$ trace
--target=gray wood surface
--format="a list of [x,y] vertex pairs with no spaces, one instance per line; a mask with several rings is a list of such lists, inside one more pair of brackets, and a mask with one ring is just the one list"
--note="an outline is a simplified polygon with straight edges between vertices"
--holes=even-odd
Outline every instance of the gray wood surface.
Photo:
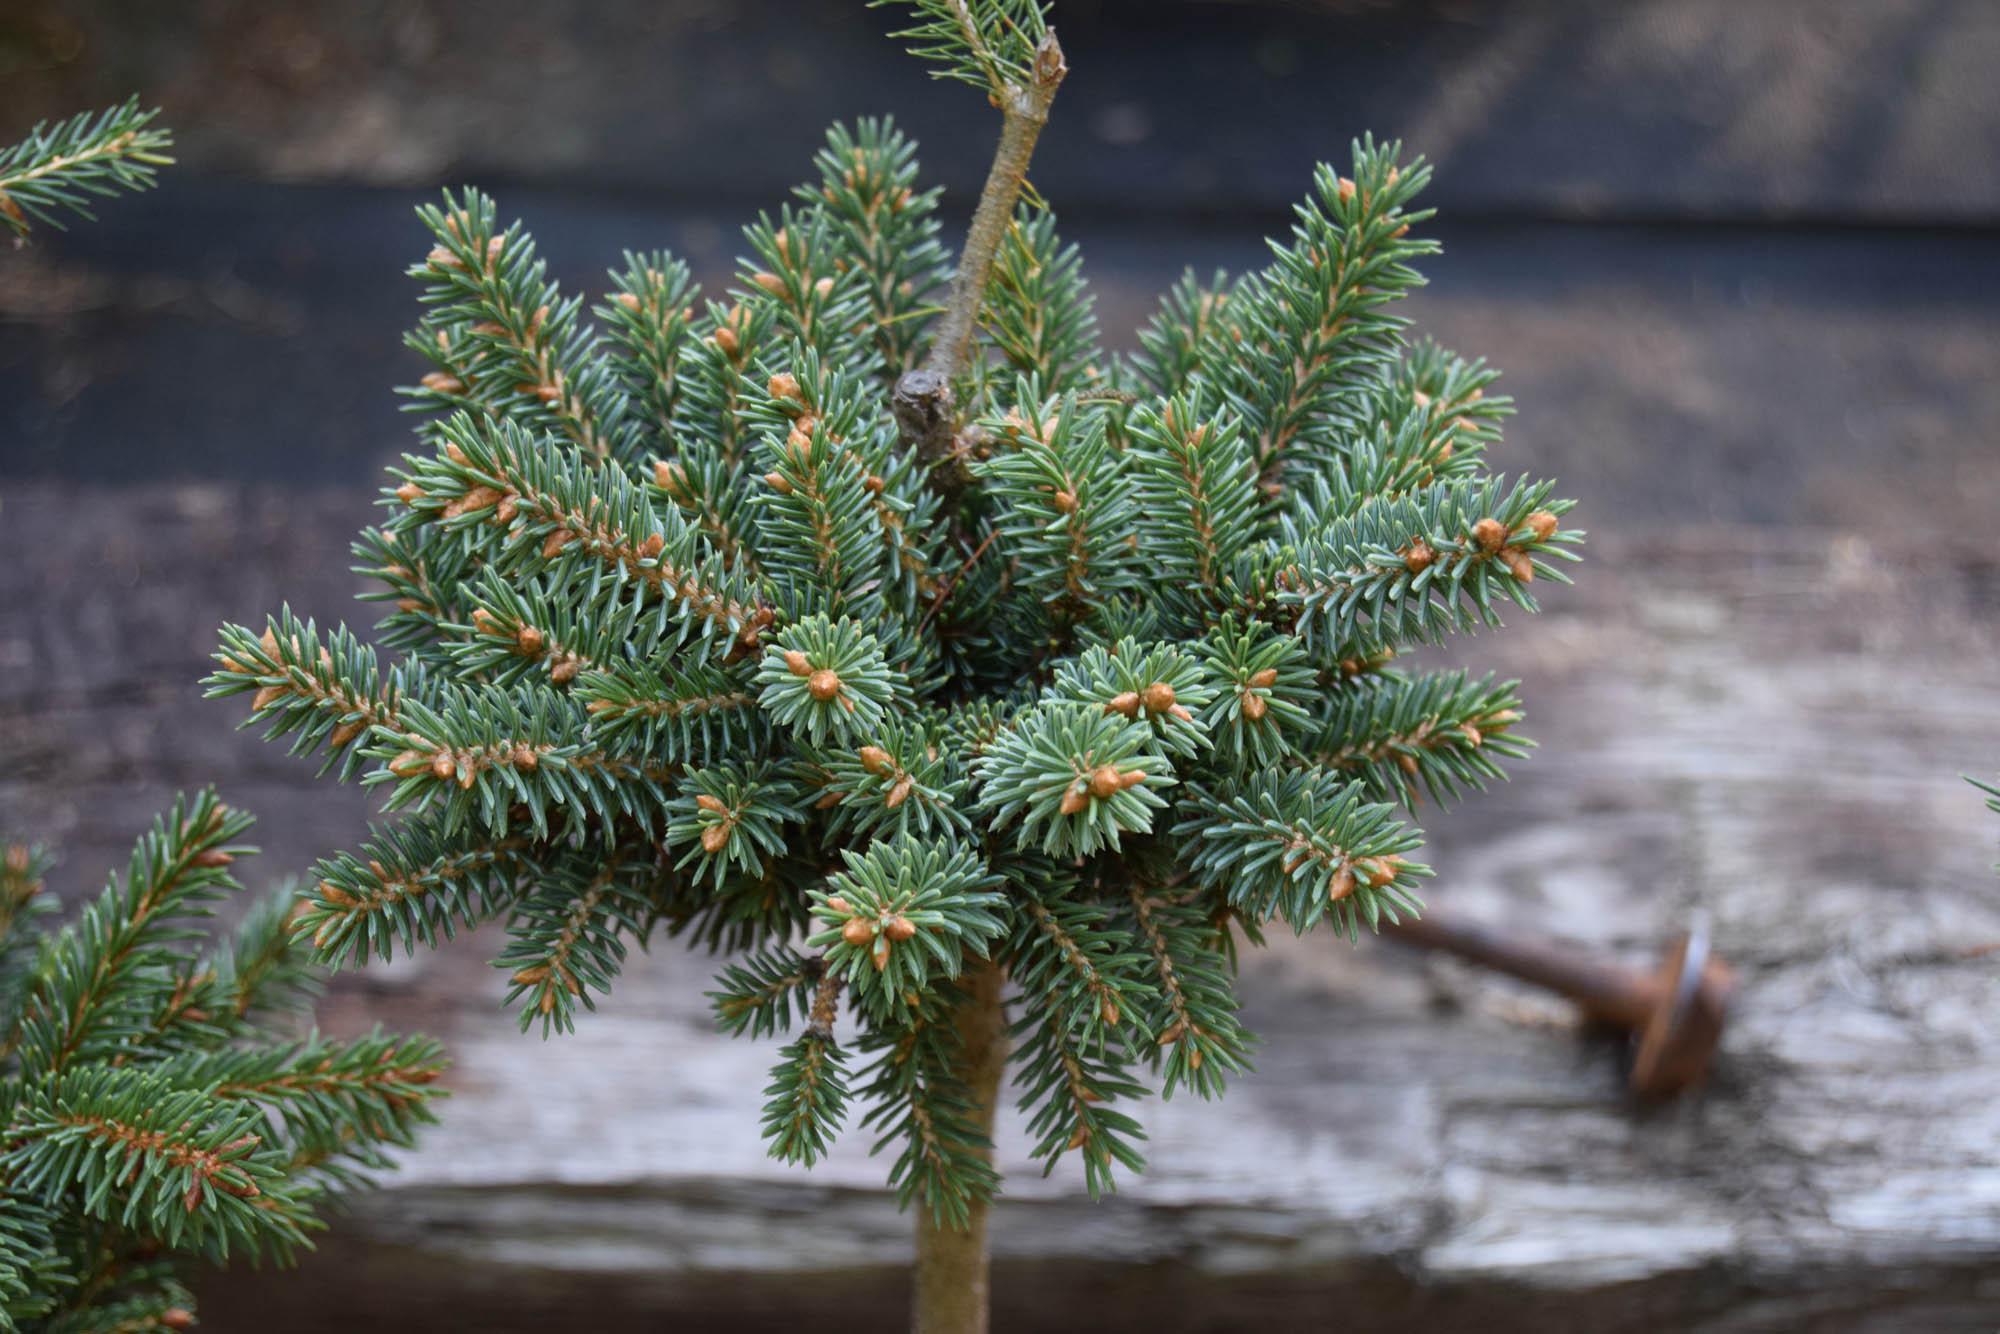
[[[1003,1120],[1009,1183],[994,1243],[1013,1327],[1065,1327],[1064,1312],[1091,1310],[1093,1327],[1266,1328],[1347,1311],[1351,1329],[1466,1317],[1488,1328],[1986,1329],[1990,1258],[2000,1241],[2000,963],[1965,951],[2000,938],[1992,820],[1959,777],[2000,755],[2000,583],[1989,551],[1934,537],[1733,528],[1600,537],[1576,589],[1551,591],[1548,613],[1456,647],[1466,660],[1524,679],[1537,752],[1504,788],[1433,820],[1434,902],[1557,935],[1644,965],[1698,905],[1745,980],[1712,1086],[1667,1110],[1636,1110],[1622,1097],[1616,1044],[1581,1034],[1558,1002],[1385,944],[1284,940],[1246,970],[1247,1021],[1267,1039],[1257,1069],[1219,1106],[1182,1099],[1146,1109],[1153,1171],[1098,1205],[1066,1171],[1042,1180]],[[754,1129],[769,1050],[712,1034],[701,997],[710,964],[667,946],[639,960],[574,1037],[542,1043],[498,1011],[492,940],[481,939],[340,982],[324,1016],[340,1032],[382,1021],[436,1032],[456,1057],[445,1124],[297,1276],[212,1283],[216,1329],[256,1329],[247,1312],[284,1311],[285,1328],[332,1329],[357,1312],[353,1273],[372,1274],[368,1318],[415,1329],[472,1310],[486,1328],[521,1328],[585,1289],[620,1329],[667,1308],[769,1328],[843,1292],[829,1328],[877,1328],[896,1304],[908,1239],[858,1138],[810,1177],[766,1161]],[[215,778],[228,799],[264,814],[272,873],[352,839],[364,813],[358,798],[308,782],[308,768],[227,729],[237,710],[196,700],[191,681],[214,622],[291,599],[300,610],[340,615],[345,579],[328,573],[366,497],[217,485],[139,491],[28,484],[6,490],[0,811],[49,821],[72,850],[71,875],[93,874],[173,785]]]

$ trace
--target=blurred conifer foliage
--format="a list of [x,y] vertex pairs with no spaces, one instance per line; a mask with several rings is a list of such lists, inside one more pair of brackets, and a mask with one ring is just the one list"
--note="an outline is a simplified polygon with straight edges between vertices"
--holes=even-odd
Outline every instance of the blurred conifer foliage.
[[102,112],[82,114],[52,125],[37,124],[25,140],[0,150],[0,221],[19,239],[28,235],[32,219],[62,229],[61,212],[69,211],[90,219],[89,200],[147,188],[155,182],[155,167],[173,162],[163,151],[172,144],[170,132],[151,125],[158,112],[140,109],[136,99]]
[[303,1030],[318,976],[292,932],[297,887],[286,884],[258,903],[229,938],[214,941],[198,924],[215,902],[240,888],[230,873],[251,820],[205,793],[178,800],[137,843],[128,868],[61,930],[51,929],[59,911],[42,886],[48,855],[25,842],[0,845],[0,1330],[69,1334],[180,1330],[193,1325],[192,1300],[179,1279],[186,1258],[289,1257],[319,1224],[313,1210],[331,1191],[353,1186],[363,1169],[384,1166],[383,1149],[411,1144],[444,1063],[435,1042],[380,1034],[338,1043]]

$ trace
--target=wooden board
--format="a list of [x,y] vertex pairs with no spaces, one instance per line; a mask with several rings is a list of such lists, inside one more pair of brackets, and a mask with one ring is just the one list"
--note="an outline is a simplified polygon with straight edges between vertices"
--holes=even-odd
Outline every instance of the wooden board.
[[[1547,614],[1457,647],[1467,661],[1523,678],[1537,753],[1505,788],[1432,821],[1436,903],[1560,935],[1643,966],[1698,905],[1745,981],[1713,1085],[1674,1107],[1644,1113],[1622,1097],[1616,1045],[1584,1035],[1551,999],[1377,942],[1281,941],[1243,979],[1247,1022],[1267,1038],[1257,1070],[1218,1107],[1183,1099],[1146,1109],[1153,1172],[1097,1205],[1068,1171],[1042,1180],[1003,1121],[1009,1193],[995,1224],[1003,1326],[1238,1329],[1300,1327],[1340,1316],[1346,1328],[1621,1329],[1977,1329],[1996,1298],[1986,1264],[2000,1238],[2000,965],[1963,951],[2000,938],[1994,822],[1958,773],[1992,769],[2000,748],[2000,572],[1978,544],[1733,528],[1597,539],[1581,586],[1551,592]],[[233,1274],[205,1285],[213,1329],[431,1328],[468,1319],[490,1329],[563,1328],[562,1303],[587,1299],[607,1330],[651,1328],[669,1312],[699,1326],[881,1328],[900,1302],[908,1238],[858,1137],[810,1177],[765,1160],[754,1129],[769,1046],[716,1038],[701,999],[711,966],[668,946],[635,964],[574,1037],[542,1043],[498,1011],[491,939],[342,980],[324,1017],[339,1032],[379,1021],[438,1033],[456,1057],[445,1124],[297,1275]],[[274,874],[352,839],[364,808],[270,748],[228,733],[235,707],[195,701],[191,681],[213,624],[291,599],[300,612],[341,616],[346,577],[330,573],[365,496],[224,485],[139,490],[9,485],[0,549],[0,816],[47,825],[73,850],[65,886],[86,883],[173,786],[215,778],[228,799],[263,813]]]

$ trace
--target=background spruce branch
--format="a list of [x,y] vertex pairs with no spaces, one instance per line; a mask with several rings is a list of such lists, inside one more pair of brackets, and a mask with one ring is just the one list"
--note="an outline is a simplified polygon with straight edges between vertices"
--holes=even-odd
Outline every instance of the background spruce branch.
[[221,940],[201,926],[216,901],[239,890],[230,868],[252,850],[239,842],[251,821],[205,792],[178,800],[136,844],[129,866],[64,929],[50,930],[57,911],[41,881],[51,858],[30,844],[6,843],[0,863],[0,1331],[180,1330],[193,1324],[193,1302],[181,1279],[186,1261],[244,1254],[285,1260],[319,1228],[318,1207],[387,1165],[384,1149],[409,1146],[430,1113],[443,1055],[430,1040],[377,1033],[346,1043],[323,1038],[308,1027],[318,976],[293,928],[296,888],[282,884]]
[[152,125],[158,111],[140,109],[137,98],[96,113],[84,113],[56,123],[38,123],[24,140],[0,150],[0,219],[20,243],[31,231],[31,219],[64,230],[60,214],[65,211],[93,220],[88,201],[152,187],[157,167],[173,163],[164,150],[171,146],[171,132]]

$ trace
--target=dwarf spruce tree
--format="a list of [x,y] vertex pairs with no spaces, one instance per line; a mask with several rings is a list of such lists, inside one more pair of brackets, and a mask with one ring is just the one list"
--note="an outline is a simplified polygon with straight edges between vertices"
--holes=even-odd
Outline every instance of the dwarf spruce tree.
[[60,1334],[182,1330],[195,1323],[182,1269],[188,1259],[289,1255],[319,1225],[313,1209],[364,1169],[385,1166],[384,1148],[410,1144],[443,1063],[434,1042],[377,1034],[344,1044],[299,1031],[316,990],[316,974],[291,930],[297,890],[286,886],[257,904],[227,940],[212,943],[192,924],[237,887],[227,868],[250,849],[238,844],[251,821],[205,792],[177,802],[136,845],[127,871],[59,932],[49,930],[57,910],[42,884],[48,856],[24,842],[0,847],[0,1330]]
[[1232,982],[1238,951],[1274,923],[1353,936],[1418,907],[1411,807],[1482,785],[1524,748],[1511,684],[1396,667],[1398,652],[1535,606],[1529,590],[1577,541],[1547,483],[1499,479],[1485,465],[1505,409],[1485,366],[1408,339],[1391,303],[1420,283],[1423,165],[1364,139],[1345,174],[1324,166],[1266,269],[1173,288],[1128,360],[1105,354],[1078,258],[1044,208],[1017,205],[1029,154],[1066,66],[1032,0],[921,0],[909,37],[947,74],[981,87],[1004,114],[1000,148],[954,274],[910,143],[886,121],[835,129],[793,200],[748,226],[739,280],[706,301],[670,254],[629,253],[592,309],[551,281],[530,237],[471,189],[421,211],[433,246],[412,270],[428,312],[408,342],[433,368],[410,393],[420,439],[355,548],[387,608],[373,645],[280,612],[261,630],[226,626],[213,693],[255,692],[251,721],[380,793],[399,818],[318,869],[298,928],[327,960],[358,965],[498,917],[509,935],[498,963],[524,1028],[563,1031],[611,985],[630,946],[661,930],[726,956],[712,993],[718,1025],[749,1039],[784,1033],[761,1127],[775,1155],[810,1166],[850,1123],[875,1137],[900,1200],[918,1212],[920,1326],[983,1327],[985,1209],[998,1184],[988,1138],[1006,1064],[1039,1160],[1076,1159],[1093,1193],[1143,1165],[1138,1103],[1150,1089],[1214,1096],[1251,1061]]

